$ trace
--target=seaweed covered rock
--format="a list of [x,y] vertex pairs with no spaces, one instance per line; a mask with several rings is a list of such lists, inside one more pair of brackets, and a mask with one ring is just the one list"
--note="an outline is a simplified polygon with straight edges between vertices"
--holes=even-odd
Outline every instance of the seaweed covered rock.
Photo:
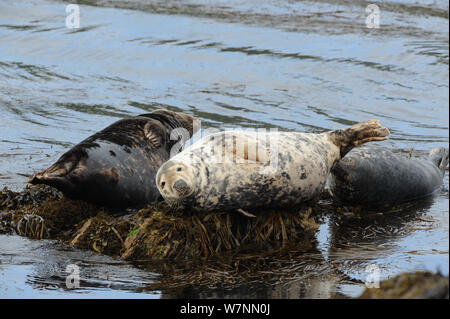
[[184,211],[173,211],[163,203],[155,207],[149,206],[138,211],[113,211],[84,202],[63,197],[56,191],[47,186],[28,187],[21,192],[13,192],[6,189],[0,193],[0,233],[14,233],[34,239],[52,238],[61,240],[66,243],[82,249],[88,249],[104,254],[118,256],[128,260],[161,260],[169,258],[183,260],[203,257],[218,256],[226,252],[241,253],[255,249],[260,252],[275,250],[293,243],[300,243],[311,238],[318,227],[315,218],[316,214],[331,209],[317,203],[310,203],[289,211],[273,211],[255,212],[257,218],[250,218],[235,212],[196,213]]
[[440,274],[434,274],[430,272],[418,272],[414,273],[407,273],[401,274],[393,278],[387,280],[381,283],[379,288],[366,288],[362,295],[357,298],[362,299],[438,299],[449,298],[449,278],[445,277]]
[[114,218],[102,212],[84,221],[75,234],[73,239],[69,241],[70,245],[80,248],[87,249],[91,249],[99,253],[110,255],[118,255],[123,248],[124,239],[130,227],[131,223],[124,219]]
[[34,186],[25,188],[22,192],[14,192],[5,188],[0,194],[0,232],[7,233],[14,233],[34,239],[52,238],[53,239],[65,239],[69,236],[78,223],[91,216],[98,214],[102,209],[82,201],[72,200],[64,197],[54,189],[48,186]]
[[0,211],[6,210],[10,210],[27,207],[36,207],[45,202],[52,199],[58,199],[62,198],[62,194],[54,188],[49,186],[39,185],[41,186],[33,186],[27,185],[23,191],[19,192],[15,192],[5,187],[0,192]]
[[248,248],[255,248],[259,250],[269,250],[279,248],[290,243],[297,243],[303,241],[317,229],[318,225],[311,216],[312,211],[311,207],[295,212],[283,212],[275,211],[265,212],[254,218],[250,218],[231,212],[219,212],[200,214],[169,214],[159,211],[155,211],[131,232],[125,242],[125,250],[122,255],[123,259],[141,260],[171,258],[181,259],[185,258],[206,257],[220,254],[225,251],[239,250],[244,251]]

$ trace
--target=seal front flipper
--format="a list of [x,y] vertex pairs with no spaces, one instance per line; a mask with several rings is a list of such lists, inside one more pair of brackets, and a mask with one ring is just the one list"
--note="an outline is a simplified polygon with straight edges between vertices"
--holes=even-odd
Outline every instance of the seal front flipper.
[[156,149],[160,147],[164,144],[165,141],[161,140],[163,135],[161,131],[161,130],[156,127],[155,127],[154,123],[147,123],[144,127],[144,133],[146,138],[148,142],[152,147]]

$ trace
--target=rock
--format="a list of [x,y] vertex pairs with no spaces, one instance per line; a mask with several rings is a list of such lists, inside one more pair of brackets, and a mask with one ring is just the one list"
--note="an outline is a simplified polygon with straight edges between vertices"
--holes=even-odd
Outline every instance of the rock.
[[434,274],[430,272],[417,272],[415,273],[406,273],[398,275],[381,283],[379,288],[366,288],[365,290],[358,299],[449,299],[449,278],[445,277],[440,274]]

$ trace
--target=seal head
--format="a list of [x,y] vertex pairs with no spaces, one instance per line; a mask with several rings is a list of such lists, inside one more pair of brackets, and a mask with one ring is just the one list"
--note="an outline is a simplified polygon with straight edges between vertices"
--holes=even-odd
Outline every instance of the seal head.
[[158,189],[165,199],[170,205],[175,205],[191,195],[194,191],[196,186],[195,183],[195,176],[191,166],[183,163],[169,160],[159,169],[156,178],[156,182]]

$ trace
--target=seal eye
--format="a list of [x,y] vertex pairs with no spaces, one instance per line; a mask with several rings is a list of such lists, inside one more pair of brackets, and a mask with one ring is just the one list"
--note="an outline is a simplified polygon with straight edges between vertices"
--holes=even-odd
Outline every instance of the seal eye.
[[183,168],[179,167],[178,166],[177,171],[181,171],[182,169]]

